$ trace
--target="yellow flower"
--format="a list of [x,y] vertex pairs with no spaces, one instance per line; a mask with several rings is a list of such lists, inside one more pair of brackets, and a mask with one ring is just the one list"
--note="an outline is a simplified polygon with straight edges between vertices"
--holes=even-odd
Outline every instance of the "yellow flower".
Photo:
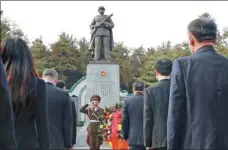
[[112,149],[112,142],[110,141],[109,140],[108,144]]
[[101,125],[100,124],[100,128],[103,128],[105,126]]
[[121,130],[122,127],[121,124],[118,124],[117,127],[118,130]]

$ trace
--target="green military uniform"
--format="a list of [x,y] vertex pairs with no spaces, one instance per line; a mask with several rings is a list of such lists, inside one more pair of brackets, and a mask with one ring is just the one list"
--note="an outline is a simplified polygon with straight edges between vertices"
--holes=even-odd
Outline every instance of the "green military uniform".
[[99,107],[95,111],[94,108],[86,108],[90,105],[89,104],[85,104],[80,110],[81,113],[87,114],[87,115],[90,120],[90,122],[87,128],[88,135],[87,136],[87,142],[90,147],[90,149],[97,150],[101,149],[100,148],[100,146],[103,142],[103,137],[99,135],[100,133],[99,134],[100,121],[101,123],[103,116],[104,118],[104,109],[103,109]]

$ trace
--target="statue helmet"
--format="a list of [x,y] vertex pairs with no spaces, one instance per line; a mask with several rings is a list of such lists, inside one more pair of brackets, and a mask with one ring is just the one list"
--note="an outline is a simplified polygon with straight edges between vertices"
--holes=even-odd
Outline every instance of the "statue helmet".
[[104,6],[99,6],[98,8],[98,12],[100,9],[104,9],[105,10]]

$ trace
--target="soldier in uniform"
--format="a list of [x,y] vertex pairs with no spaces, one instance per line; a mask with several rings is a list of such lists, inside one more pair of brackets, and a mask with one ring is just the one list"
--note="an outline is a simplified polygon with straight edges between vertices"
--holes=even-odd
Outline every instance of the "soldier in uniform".
[[[97,15],[92,21],[90,25],[91,30],[95,30],[91,37],[90,46],[89,50],[92,51],[94,51],[94,61],[105,59],[103,60],[109,60],[110,52],[112,50],[113,46],[113,38],[112,29],[114,26],[114,24],[111,18],[108,18],[108,15],[104,15],[105,9],[102,5],[98,9],[98,13],[99,11],[100,15]],[[101,25],[99,27],[99,23],[103,21],[104,20],[106,21]],[[104,54],[104,56],[101,55]],[[108,20],[105,20],[106,19]]]
[[[80,112],[86,114],[90,120],[90,122],[87,128],[87,135],[86,137],[87,143],[89,146],[91,150],[99,150],[100,148],[100,146],[103,142],[103,138],[100,134],[99,132],[100,124],[103,120],[105,115],[104,114],[104,109],[100,108],[99,105],[101,99],[99,95],[94,95],[91,97],[91,101],[90,103],[83,106],[80,110]],[[90,107],[91,105],[92,103],[92,107]]]

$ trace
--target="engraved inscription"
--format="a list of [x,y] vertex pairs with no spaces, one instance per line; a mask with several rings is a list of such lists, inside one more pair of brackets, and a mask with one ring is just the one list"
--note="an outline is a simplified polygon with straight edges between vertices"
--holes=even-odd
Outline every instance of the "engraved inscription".
[[109,97],[111,96],[111,92],[112,82],[94,82],[93,87],[93,93],[96,94],[97,94],[103,97]]

